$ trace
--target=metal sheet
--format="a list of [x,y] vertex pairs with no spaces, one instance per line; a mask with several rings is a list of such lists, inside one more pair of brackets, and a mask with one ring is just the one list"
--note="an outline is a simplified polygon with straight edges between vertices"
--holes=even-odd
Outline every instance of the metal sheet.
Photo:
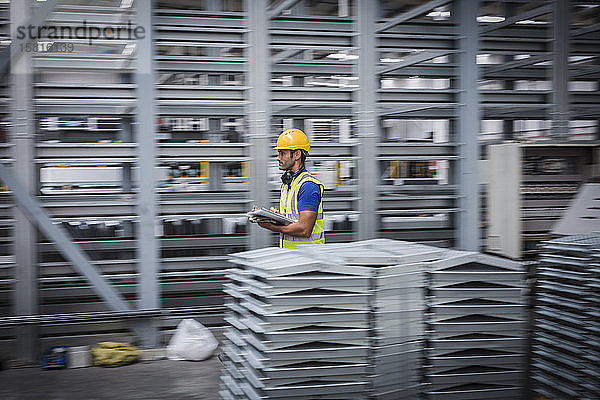
[[431,344],[433,349],[430,354],[436,354],[436,352],[445,352],[464,349],[480,348],[487,349],[507,349],[510,351],[520,349],[522,353],[526,347],[526,339],[523,337],[500,337],[485,339],[462,339],[451,337],[444,339],[433,339]]
[[522,288],[462,288],[434,287],[432,289],[432,293],[438,300],[447,299],[454,299],[458,300],[460,299],[483,298],[493,300],[497,299],[504,300],[508,298],[520,298]]
[[266,359],[276,361],[300,360],[304,361],[313,360],[324,360],[343,357],[353,357],[357,358],[362,357],[366,359],[368,346],[333,346],[333,344],[323,343],[316,342],[298,346],[294,348],[263,351],[262,352],[250,345],[245,347],[245,351],[252,354],[256,359]]
[[494,384],[503,384],[507,386],[514,385],[525,378],[524,371],[520,370],[502,370],[490,372],[491,368],[487,369],[480,367],[473,367],[470,372],[453,372],[441,374],[430,374],[429,378],[432,384],[430,388],[434,391],[446,389],[462,384],[484,382]]
[[369,329],[365,328],[342,329],[320,326],[308,326],[306,327],[290,330],[268,332],[260,335],[261,339],[264,341],[275,343],[281,342],[298,341],[314,341],[321,340],[325,338],[332,341],[345,339],[349,340],[368,338]]
[[443,305],[433,305],[431,309],[434,314],[440,319],[444,319],[472,314],[482,314],[490,316],[509,317],[517,318],[520,316],[524,316],[526,310],[526,306],[522,304],[495,304],[473,305],[455,305],[445,304]]
[[429,357],[429,359],[433,368],[446,367],[464,367],[473,365],[496,366],[506,366],[519,367],[523,360],[523,354],[516,353],[514,354],[507,354],[463,355],[449,356],[451,355]]
[[512,386],[499,387],[486,389],[470,388],[467,387],[461,390],[460,389],[441,391],[433,391],[427,392],[428,399],[453,400],[517,400],[521,398],[522,390],[520,387]]

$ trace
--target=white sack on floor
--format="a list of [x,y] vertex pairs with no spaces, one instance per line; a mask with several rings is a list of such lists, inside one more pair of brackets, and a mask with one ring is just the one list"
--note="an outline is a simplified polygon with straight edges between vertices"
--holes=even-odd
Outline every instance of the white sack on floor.
[[183,319],[178,325],[175,333],[172,337],[167,348],[167,358],[173,360],[183,360],[200,361],[211,357],[214,351],[218,346],[218,342],[210,331],[200,323],[193,319]]

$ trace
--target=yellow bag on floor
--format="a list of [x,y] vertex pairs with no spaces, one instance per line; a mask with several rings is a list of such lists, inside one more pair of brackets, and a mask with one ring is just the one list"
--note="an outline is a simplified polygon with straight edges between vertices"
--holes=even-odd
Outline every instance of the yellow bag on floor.
[[107,367],[114,367],[131,364],[136,362],[139,360],[141,353],[136,347],[127,343],[109,342],[101,342],[91,350],[91,352],[93,365]]

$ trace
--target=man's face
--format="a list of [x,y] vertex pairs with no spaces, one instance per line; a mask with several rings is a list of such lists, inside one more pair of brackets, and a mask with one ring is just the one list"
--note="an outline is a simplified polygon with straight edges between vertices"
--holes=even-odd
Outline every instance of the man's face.
[[294,151],[290,150],[278,150],[278,154],[277,158],[280,170],[287,170],[291,168],[294,164],[295,161],[293,157]]

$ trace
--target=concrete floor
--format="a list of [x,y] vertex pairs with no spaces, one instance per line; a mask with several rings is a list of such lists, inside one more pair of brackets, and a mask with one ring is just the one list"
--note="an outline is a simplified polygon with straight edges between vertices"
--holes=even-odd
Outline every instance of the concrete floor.
[[38,367],[0,369],[0,399],[7,400],[37,399],[42,400],[104,400],[130,399],[159,400],[165,399],[174,400],[219,400],[218,391],[221,364],[215,355],[211,358],[200,362],[161,360],[147,361],[125,366],[113,368],[92,367],[57,370],[44,370]]

